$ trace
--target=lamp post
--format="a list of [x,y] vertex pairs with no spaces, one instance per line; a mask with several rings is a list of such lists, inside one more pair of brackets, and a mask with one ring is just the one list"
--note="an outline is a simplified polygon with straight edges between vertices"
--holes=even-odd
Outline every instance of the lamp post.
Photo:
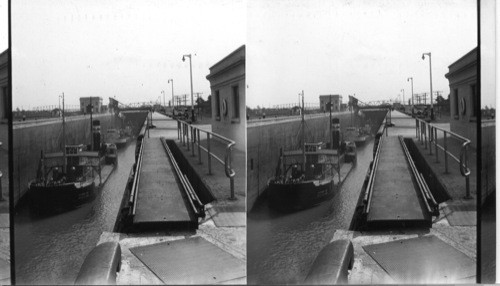
[[406,80],[409,81],[411,80],[411,84],[412,100],[412,118],[414,115],[414,100],[413,85],[413,79],[414,78],[410,77]]
[[405,89],[401,89],[403,96],[403,108],[405,104],[404,90]]
[[168,83],[172,83],[172,101],[171,103],[173,108],[175,106],[174,99],[174,90],[173,83],[173,79],[169,79],[168,82]]
[[192,72],[192,63],[191,54],[186,54],[188,55],[183,55],[182,61],[184,62],[185,61],[185,57],[187,57],[189,58],[190,66],[190,74],[191,92],[191,106],[192,122],[194,122],[194,112],[193,95],[193,89]]
[[[161,92],[163,95],[163,102],[164,104],[163,103],[164,109],[166,107],[165,100],[165,93],[163,89]],[[161,97],[160,99],[160,105],[161,103]]]
[[430,97],[431,105],[431,120],[434,120],[433,100],[432,82],[432,73],[431,58],[431,54],[430,52],[428,53],[423,53],[422,56],[422,60],[426,60],[425,59],[426,54],[429,58],[429,62],[430,78],[430,93],[431,99]]
[[61,99],[63,99],[64,102],[64,92],[63,94],[58,96],[59,102],[59,117],[62,117],[61,103]]

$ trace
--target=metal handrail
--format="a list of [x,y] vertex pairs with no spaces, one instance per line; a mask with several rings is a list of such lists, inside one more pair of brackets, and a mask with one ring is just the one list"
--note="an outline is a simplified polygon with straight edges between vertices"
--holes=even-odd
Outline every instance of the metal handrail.
[[[470,140],[460,135],[437,126],[415,117],[416,123],[415,129],[416,127],[417,136],[421,142],[422,138],[421,137],[422,131],[422,126],[425,126],[425,130],[429,130],[429,134],[436,134],[431,136],[425,136],[425,143],[427,146],[427,137],[429,142],[430,155],[432,155],[432,150],[431,143],[433,143],[436,149],[436,160],[438,163],[438,155],[437,148],[441,149],[445,155],[445,173],[448,173],[448,162],[447,157],[450,157],[459,163],[459,170],[461,174],[466,180],[466,194],[465,198],[471,198],[469,183],[469,175],[472,173],[468,165],[468,148],[471,142]],[[460,154],[458,158],[449,151],[446,144],[447,134],[448,134],[457,139],[463,141],[460,151]],[[444,146],[439,145],[437,142],[437,130],[443,131],[444,137]]]
[[[193,157],[194,155],[194,145],[197,145],[199,161],[201,164],[201,154],[200,149],[207,153],[208,157],[208,165],[209,175],[211,175],[211,158],[213,158],[223,166],[226,177],[228,177],[230,181],[230,199],[235,199],[234,188],[234,178],[236,173],[232,167],[232,150],[236,142],[223,136],[213,132],[204,130],[195,126],[184,121],[179,119],[175,119],[178,123],[180,138],[181,142],[187,140],[186,144],[189,152],[190,147],[189,146],[191,142],[192,146]],[[224,160],[223,160],[210,151],[210,141],[211,137],[217,138],[227,144],[225,150]],[[207,147],[202,146],[200,142],[200,132],[206,133],[207,139]],[[191,140],[189,140],[189,133],[191,133]],[[183,138],[187,135],[187,139]]]
[[137,159],[135,172],[131,195],[130,196],[130,203],[132,203],[132,215],[135,215],[135,213],[137,189],[139,182],[140,178],[139,173],[141,169],[142,165],[142,159],[144,143],[144,138],[142,138],[141,141],[141,145],[138,157]]
[[[370,176],[366,189],[365,197],[364,200],[366,204],[365,211],[366,214],[369,213],[373,187],[374,182],[378,165],[381,149],[382,141],[384,136],[381,136],[379,140],[376,153],[373,162]],[[387,126],[385,126],[385,119],[384,121],[384,129],[387,129]]]

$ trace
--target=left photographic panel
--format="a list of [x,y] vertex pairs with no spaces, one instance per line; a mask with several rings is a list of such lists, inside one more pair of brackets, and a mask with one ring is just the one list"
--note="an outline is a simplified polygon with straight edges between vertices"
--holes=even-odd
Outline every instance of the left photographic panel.
[[11,285],[11,270],[10,263],[11,259],[10,250],[10,231],[9,198],[9,150],[10,146],[9,141],[9,111],[10,107],[9,72],[9,63],[10,57],[8,31],[8,0],[2,0],[0,3],[0,285]]
[[149,1],[142,3],[131,1],[87,1],[41,0],[43,1],[14,1],[11,8],[12,36],[13,199],[15,206],[15,283],[24,285],[43,284],[115,284],[120,285],[246,283],[245,100],[245,74],[246,2],[242,0]]

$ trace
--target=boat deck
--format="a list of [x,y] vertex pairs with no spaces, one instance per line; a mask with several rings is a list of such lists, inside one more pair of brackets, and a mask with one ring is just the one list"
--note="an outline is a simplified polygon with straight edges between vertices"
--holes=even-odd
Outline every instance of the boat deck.
[[406,224],[431,225],[432,216],[427,212],[426,207],[419,189],[416,183],[398,137],[394,136],[391,136],[382,138],[381,142],[378,167],[375,171],[375,177],[370,206],[370,210],[367,216],[367,223],[370,225],[381,225]]
[[142,163],[139,175],[135,213],[133,220],[133,224],[137,227],[159,225],[163,226],[182,227],[196,228],[198,224],[197,219],[193,213],[183,189],[168,157],[160,138],[144,138],[143,156]]

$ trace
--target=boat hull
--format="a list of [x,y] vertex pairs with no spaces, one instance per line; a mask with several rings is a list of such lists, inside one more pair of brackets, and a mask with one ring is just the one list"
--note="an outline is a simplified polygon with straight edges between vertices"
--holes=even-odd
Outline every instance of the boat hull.
[[83,204],[94,200],[96,196],[96,192],[95,183],[92,181],[87,181],[82,183],[67,183],[51,186],[44,186],[31,183],[29,189],[29,193],[30,209],[40,212],[59,212],[73,209]]
[[333,181],[329,180],[317,185],[315,185],[312,181],[290,184],[283,184],[272,182],[269,183],[268,190],[269,205],[273,208],[282,211],[295,211],[312,207],[317,205],[332,198],[334,193]]
[[356,146],[360,146],[365,144],[367,138],[365,137],[367,136],[364,136],[356,138],[355,137],[354,141],[356,145]]
[[118,139],[114,142],[117,147],[117,148],[121,149],[121,148],[125,147],[130,140],[130,137],[125,137],[127,138],[120,138]]

